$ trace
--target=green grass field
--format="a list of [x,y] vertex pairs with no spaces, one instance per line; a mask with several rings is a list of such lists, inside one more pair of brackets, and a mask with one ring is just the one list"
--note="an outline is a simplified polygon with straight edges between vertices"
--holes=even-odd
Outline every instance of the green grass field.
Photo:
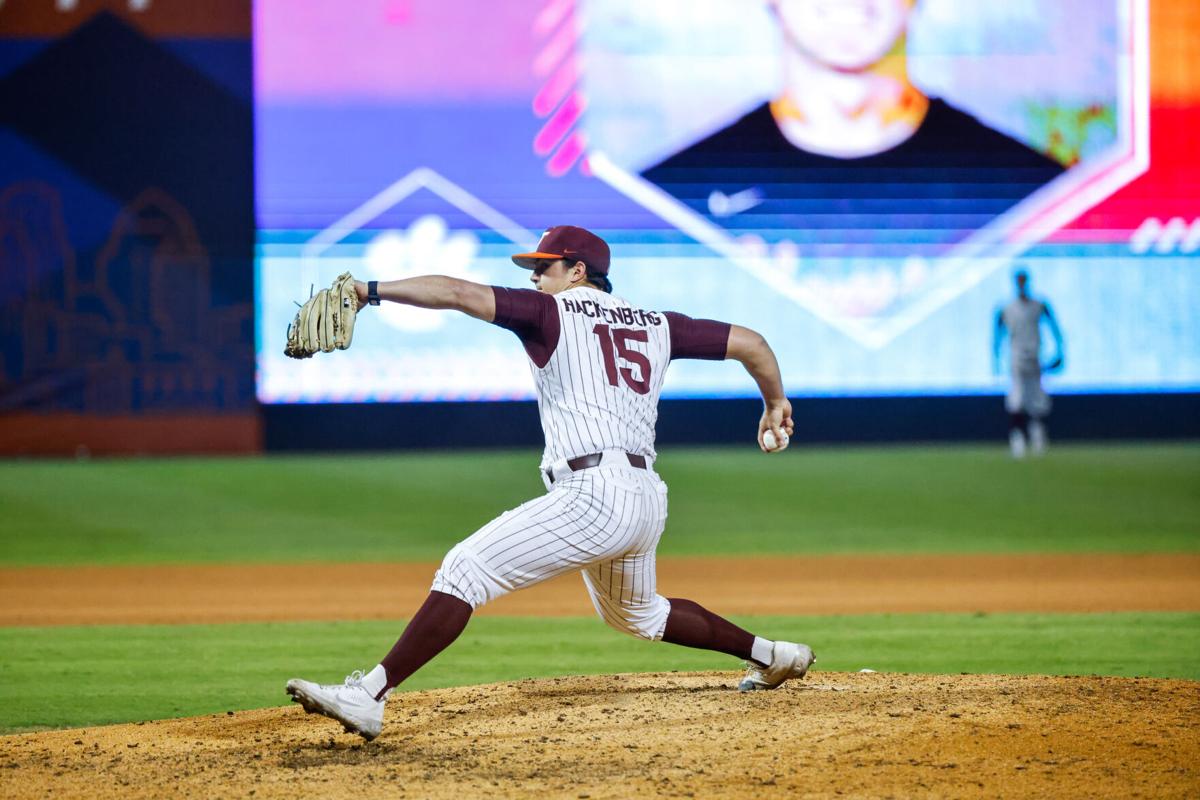
[[[1044,460],[1013,463],[1002,447],[797,449],[770,458],[750,449],[668,449],[658,466],[671,487],[671,515],[660,552],[664,555],[859,553],[1200,552],[1200,445],[1059,446]],[[532,451],[376,456],[0,462],[0,566],[40,565],[438,560],[452,544],[498,513],[542,491]],[[348,669],[371,666],[399,634],[401,621],[185,626],[116,626],[0,629],[0,732],[150,719],[283,704],[282,682],[292,675],[338,681]],[[1081,615],[921,615],[737,618],[754,631],[811,642],[819,653],[818,669],[1136,675],[1200,679],[1200,613]],[[463,639],[404,686],[407,690],[540,676],[654,670],[735,669],[731,658],[624,638],[593,619],[484,619],[474,620]]]
[[[0,731],[11,732],[46,727],[69,727],[194,715],[285,704],[284,681],[293,676],[338,683],[351,668],[371,668],[401,631],[404,622],[372,622],[114,626],[0,629],[0,649],[8,655],[0,664]],[[1200,614],[1123,613],[1090,615],[942,614],[817,617],[733,617],[742,626],[777,637],[811,642],[819,657],[811,679],[818,680],[820,672],[862,670],[935,673],[1092,674],[1200,679]],[[531,619],[479,617],[453,646],[402,686],[406,691],[560,675],[652,671],[729,670],[731,685],[739,675],[740,663],[729,656],[633,639],[606,628],[598,619]]]
[[[659,552],[665,555],[837,553],[1105,552],[1192,552],[1200,550],[1200,445],[1058,447],[1044,460],[1013,463],[1002,447],[797,449],[769,457],[752,449],[668,449],[657,466],[671,488],[669,524]],[[0,464],[0,565],[439,560],[450,546],[501,512],[543,492],[532,452],[329,457],[303,456],[244,459],[183,459],[58,462],[15,461]]]

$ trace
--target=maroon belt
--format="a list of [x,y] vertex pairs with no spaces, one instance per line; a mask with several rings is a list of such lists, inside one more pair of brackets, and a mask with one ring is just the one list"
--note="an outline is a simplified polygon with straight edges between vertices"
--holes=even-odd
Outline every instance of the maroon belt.
[[[567,461],[567,466],[573,471],[594,467],[600,465],[602,461],[602,453],[595,453],[574,458]],[[625,454],[631,466],[641,469],[646,469],[646,461],[643,456],[629,453]]]
[[[568,459],[566,463],[569,469],[573,472],[598,466],[602,463],[603,454],[595,453]],[[647,469],[647,463],[644,456],[630,453],[626,453],[630,466],[640,469]],[[551,470],[547,470],[547,476],[550,482],[554,483],[554,477]]]

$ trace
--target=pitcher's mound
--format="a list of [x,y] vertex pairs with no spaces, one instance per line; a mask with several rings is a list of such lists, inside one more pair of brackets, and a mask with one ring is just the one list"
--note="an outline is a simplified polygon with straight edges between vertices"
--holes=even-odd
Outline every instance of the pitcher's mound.
[[670,673],[558,678],[394,695],[389,704],[384,734],[370,745],[342,733],[338,724],[292,706],[205,717],[4,737],[0,774],[5,796],[237,797],[530,798],[936,796],[959,797],[1200,797],[1200,684],[1177,680],[992,676],[937,676],[815,672],[772,693],[738,694],[733,673]]

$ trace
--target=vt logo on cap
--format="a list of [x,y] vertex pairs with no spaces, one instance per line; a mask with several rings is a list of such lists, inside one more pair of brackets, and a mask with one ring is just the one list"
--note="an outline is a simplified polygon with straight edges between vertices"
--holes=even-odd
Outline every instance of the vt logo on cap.
[[565,259],[573,261],[583,261],[593,273],[604,276],[608,274],[610,259],[610,251],[606,242],[588,230],[574,226],[554,226],[546,230],[539,241],[536,252],[516,254],[512,256],[513,263],[527,269],[536,269],[539,261]]

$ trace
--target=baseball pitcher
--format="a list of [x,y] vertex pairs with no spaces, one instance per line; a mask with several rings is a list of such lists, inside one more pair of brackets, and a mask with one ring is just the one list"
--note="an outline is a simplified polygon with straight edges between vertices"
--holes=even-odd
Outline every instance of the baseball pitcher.
[[458,311],[512,331],[524,346],[533,373],[545,443],[540,469],[547,493],[506,512],[452,548],[435,574],[430,593],[387,656],[366,674],[356,670],[342,684],[322,685],[299,679],[288,680],[286,691],[308,711],[328,716],[369,741],[380,734],[389,692],[453,642],[463,631],[475,609],[499,597],[567,572],[579,571],[598,615],[610,626],[639,638],[722,652],[744,659],[749,667],[738,688],[742,691],[774,689],[790,678],[803,678],[815,658],[809,646],[757,637],[688,599],[662,597],[656,590],[655,556],[667,517],[667,487],[654,470],[657,403],[668,365],[677,358],[739,361],[757,382],[766,405],[757,430],[763,452],[782,451],[793,431],[792,409],[784,393],[776,357],[761,335],[741,326],[634,307],[611,294],[609,247],[601,238],[582,228],[558,225],[544,232],[536,251],[512,256],[517,265],[529,270],[535,289],[507,289],[434,275],[387,282],[359,282],[346,275],[305,304],[289,332],[288,354],[300,358],[349,346],[357,310],[384,302]]

